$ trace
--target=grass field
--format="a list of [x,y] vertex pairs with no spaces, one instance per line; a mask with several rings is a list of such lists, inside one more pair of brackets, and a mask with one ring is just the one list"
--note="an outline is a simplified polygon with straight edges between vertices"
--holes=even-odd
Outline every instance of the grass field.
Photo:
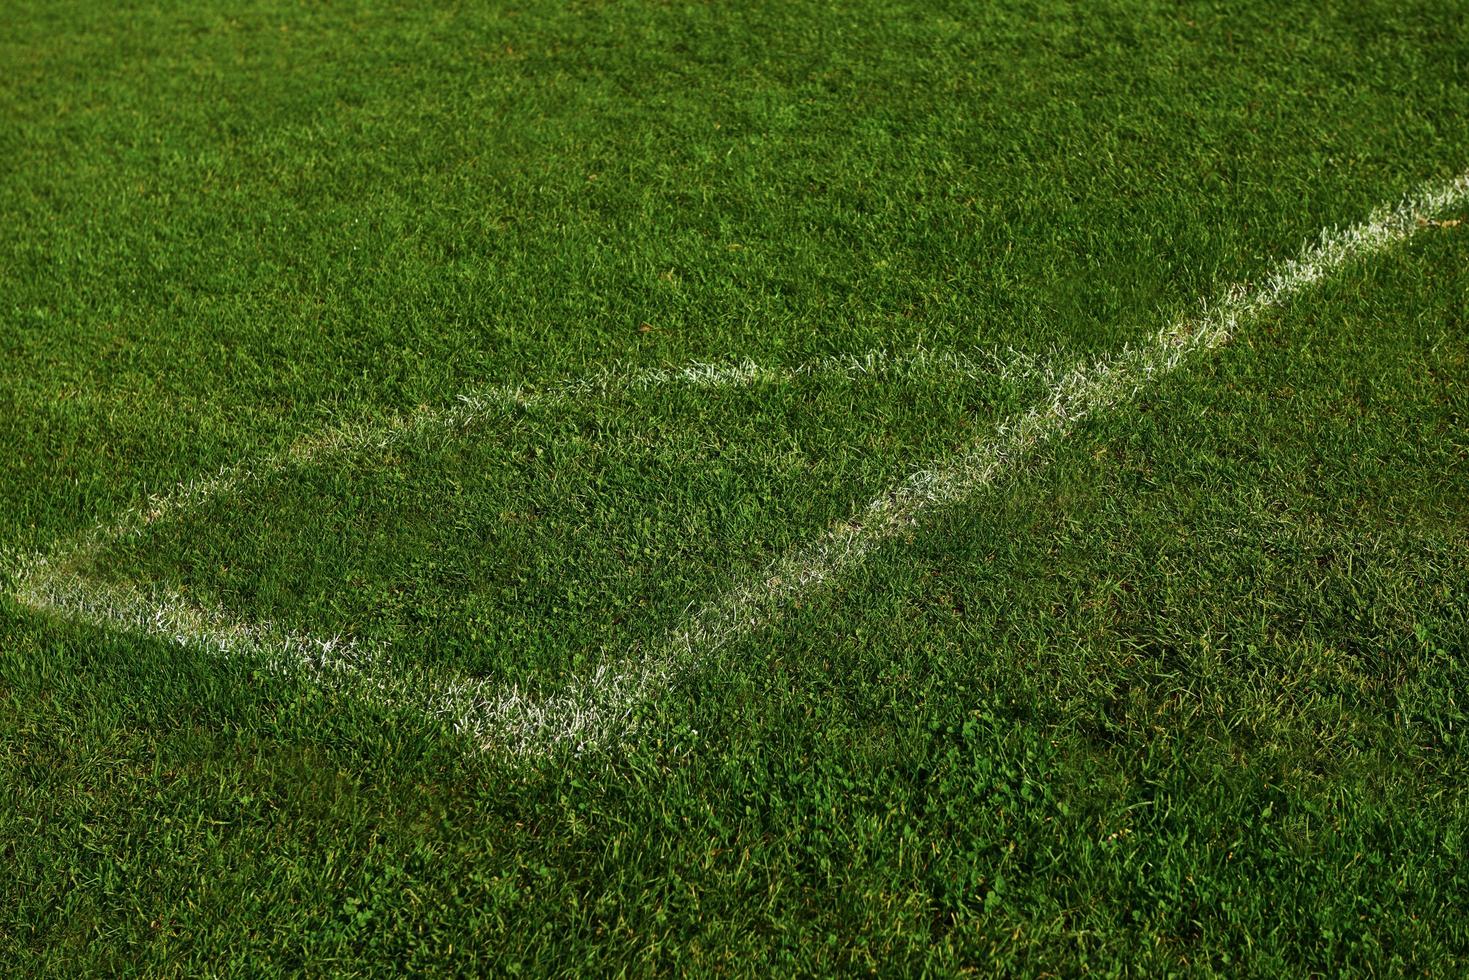
[[1349,3],[597,3],[460,6],[31,3],[8,4],[0,40],[0,588],[0,962],[14,974],[526,974],[1461,975],[1469,968],[1469,40],[1469,7],[1440,0]]

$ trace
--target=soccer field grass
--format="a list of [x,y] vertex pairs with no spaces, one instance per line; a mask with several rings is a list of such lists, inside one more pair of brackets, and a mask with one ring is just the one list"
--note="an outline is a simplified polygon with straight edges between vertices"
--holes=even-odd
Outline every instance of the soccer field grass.
[[0,40],[0,287],[0,960],[15,973],[1023,974],[1463,974],[1469,959],[1469,9],[1458,3],[1005,3],[373,5],[13,3]]

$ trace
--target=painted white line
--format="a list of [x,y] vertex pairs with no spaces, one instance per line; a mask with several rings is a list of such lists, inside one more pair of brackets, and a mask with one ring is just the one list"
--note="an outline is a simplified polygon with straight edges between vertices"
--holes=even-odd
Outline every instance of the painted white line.
[[817,358],[791,366],[767,366],[748,360],[733,362],[694,362],[670,368],[609,367],[584,376],[538,387],[495,385],[470,389],[452,405],[392,414],[375,419],[330,425],[263,459],[234,464],[163,494],[158,494],[42,554],[5,557],[0,582],[12,579],[12,597],[27,607],[64,618],[203,648],[224,655],[249,655],[264,667],[304,670],[320,684],[342,684],[348,674],[366,674],[386,666],[387,646],[340,636],[324,640],[262,622],[245,621],[176,591],[94,579],[84,571],[112,544],[218,499],[228,499],[286,470],[352,456],[429,433],[460,433],[517,406],[583,403],[660,387],[731,388],[816,381],[877,383],[926,378],[998,382],[1045,378],[1047,369],[1039,359],[1017,353],[936,351],[919,348],[897,352],[881,349]]
[[[145,596],[121,586],[98,592],[95,583],[75,580],[76,565],[113,540],[283,468],[343,452],[350,453],[413,432],[466,427],[493,410],[534,400],[572,400],[654,384],[745,384],[796,377],[800,368],[772,374],[754,365],[696,365],[665,371],[612,372],[533,393],[520,388],[494,388],[472,393],[451,409],[424,410],[357,427],[336,427],[254,468],[235,467],[130,513],[23,567],[15,594],[25,604],[59,615],[202,644],[222,652],[262,654],[288,669],[305,669],[323,682],[342,683],[361,696],[394,705],[419,707],[487,747],[516,754],[599,745],[629,730],[634,708],[667,688],[677,678],[702,667],[724,646],[776,621],[792,602],[847,571],[930,511],[959,503],[1006,473],[1016,463],[1094,414],[1125,401],[1196,356],[1226,344],[1238,329],[1349,263],[1405,241],[1432,216],[1469,200],[1468,174],[1421,188],[1395,207],[1378,209],[1366,221],[1342,232],[1328,233],[1299,257],[1278,264],[1257,288],[1235,287],[1191,315],[1172,322],[1147,343],[1056,377],[1039,405],[1002,423],[967,451],[924,468],[809,544],[777,559],[762,575],[736,586],[696,612],[659,647],[603,664],[559,691],[542,696],[391,662],[390,650],[285,635],[266,626],[233,623],[221,613],[202,611],[175,595]],[[865,372],[861,364],[834,361],[820,371],[857,377]]]
[[1328,232],[1298,257],[1278,264],[1257,288],[1234,287],[1192,315],[1173,321],[1148,342],[1064,375],[1039,405],[999,425],[993,433],[954,458],[941,460],[909,478],[809,544],[780,557],[762,576],[738,585],[699,610],[660,647],[620,662],[606,662],[550,697],[536,697],[467,679],[425,675],[402,687],[404,695],[419,687],[430,711],[485,746],[519,753],[596,745],[629,730],[634,708],[666,689],[677,678],[701,667],[721,648],[772,623],[797,599],[854,567],[885,542],[915,525],[925,513],[961,502],[1008,471],[1037,448],[1067,433],[1080,421],[1127,400],[1198,355],[1226,345],[1239,328],[1282,304],[1352,261],[1373,255],[1412,236],[1427,218],[1469,200],[1469,172],[1450,180],[1421,188],[1395,207],[1377,209],[1366,221],[1341,232]]
[[1043,360],[1016,352],[976,351],[972,354],[918,348],[904,351],[873,349],[849,355],[831,355],[786,367],[761,365],[749,360],[733,362],[692,362],[671,368],[639,368],[617,365],[545,386],[491,385],[469,389],[450,406],[420,408],[362,421],[334,423],[299,440],[285,450],[263,459],[238,463],[159,494],[39,556],[33,556],[29,563],[60,564],[63,558],[85,555],[167,518],[196,508],[214,499],[232,497],[251,485],[291,468],[311,465],[332,457],[346,457],[426,433],[466,429],[514,407],[535,405],[548,406],[590,401],[658,387],[732,388],[813,380],[880,381],[931,377],[997,381],[1042,377],[1047,369]]
[[155,637],[186,646],[193,646],[228,657],[247,655],[260,668],[288,673],[304,669],[318,681],[356,673],[368,666],[373,657],[349,638],[324,638],[282,629],[269,622],[239,621],[222,610],[209,608],[171,589],[146,590],[130,582],[102,582],[80,576],[43,575],[25,578],[13,593],[17,600],[34,609],[64,616],[68,619],[125,632]]

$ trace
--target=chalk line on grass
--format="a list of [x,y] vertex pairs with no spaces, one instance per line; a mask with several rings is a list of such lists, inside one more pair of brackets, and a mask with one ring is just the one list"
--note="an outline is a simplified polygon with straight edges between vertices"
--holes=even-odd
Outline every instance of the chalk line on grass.
[[132,582],[105,582],[81,576],[45,576],[26,577],[12,594],[30,608],[63,614],[70,619],[127,632],[146,635],[228,656],[249,655],[264,669],[288,672],[303,669],[318,679],[357,672],[366,668],[376,652],[348,637],[338,636],[328,638],[287,630],[270,623],[234,619],[224,610],[204,605],[171,588],[147,589]]
[[1018,353],[939,351],[917,348],[903,351],[872,349],[852,354],[819,357],[791,366],[764,366],[753,361],[695,361],[669,368],[641,368],[617,364],[579,377],[540,386],[490,385],[469,389],[448,406],[424,407],[365,420],[337,422],[305,436],[281,451],[258,460],[243,461],[150,497],[42,554],[23,556],[6,563],[34,604],[62,612],[63,606],[47,601],[34,586],[46,580],[79,574],[78,568],[113,543],[217,499],[227,499],[282,472],[387,447],[422,434],[463,431],[518,407],[549,407],[616,397],[622,394],[661,387],[736,388],[814,380],[878,381],[932,377],[999,381],[1042,376],[1047,369],[1039,358]]
[[242,620],[177,590],[96,579],[85,571],[108,546],[217,499],[229,499],[282,472],[359,454],[429,433],[460,433],[517,407],[549,407],[614,398],[621,394],[665,387],[724,389],[815,381],[875,382],[930,378],[1000,381],[1046,377],[1045,361],[1015,352],[913,349],[898,351],[879,349],[816,358],[790,366],[762,365],[754,361],[695,361],[674,367],[650,368],[616,365],[547,385],[490,385],[470,389],[447,407],[425,407],[366,420],[331,424],[262,459],[240,462],[157,495],[39,554],[7,556],[0,569],[0,585],[11,579],[11,596],[29,608],[81,622],[195,646],[223,655],[249,655],[265,668],[306,671],[318,684],[352,684],[351,677],[387,669],[388,646],[347,636],[323,639],[265,622]]
[[804,373],[859,377],[894,369],[895,357],[824,359],[805,368],[767,369],[747,362],[646,371],[618,369],[544,389],[489,388],[469,393],[448,409],[426,409],[356,426],[335,426],[254,467],[237,466],[140,507],[24,566],[13,594],[30,607],[66,617],[196,643],[227,654],[252,653],[383,704],[419,708],[486,747],[517,754],[597,745],[629,729],[637,708],[732,642],[778,620],[792,602],[847,571],[933,510],[957,504],[993,482],[1029,454],[1101,411],[1120,404],[1198,355],[1224,346],[1240,328],[1349,263],[1407,240],[1436,214],[1469,200],[1469,173],[1421,187],[1396,206],[1379,208],[1365,221],[1342,231],[1325,233],[1299,256],[1277,264],[1256,287],[1238,286],[1164,327],[1150,341],[1050,379],[1046,397],[1028,411],[999,423],[987,438],[914,474],[811,542],[776,559],[765,571],[692,612],[684,624],[657,647],[610,660],[547,696],[392,661],[388,647],[318,640],[258,624],[241,624],[169,592],[147,596],[135,587],[100,585],[77,575],[76,566],[114,540],[284,468],[402,438],[407,433],[464,428],[492,412],[535,400],[568,401],[661,384],[734,385],[796,379]]
[[859,564],[875,549],[916,525],[924,513],[963,501],[1042,445],[1061,436],[1087,417],[1126,401],[1153,382],[1181,368],[1191,357],[1222,347],[1245,324],[1274,309],[1353,260],[1370,256],[1413,236],[1424,219],[1469,200],[1468,172],[1450,180],[1422,187],[1394,207],[1380,207],[1365,221],[1340,232],[1326,232],[1298,257],[1278,263],[1257,287],[1235,286],[1196,312],[1165,325],[1149,342],[1064,374],[1040,404],[999,424],[992,434],[958,455],[919,471],[810,543],[779,558],[761,576],[740,584],[696,611],[663,645],[620,662],[606,662],[551,696],[537,697],[468,679],[424,676],[419,686],[429,695],[428,709],[485,746],[521,752],[601,744],[629,725],[635,710],[682,675],[698,668],[722,647],[775,621],[794,600]]

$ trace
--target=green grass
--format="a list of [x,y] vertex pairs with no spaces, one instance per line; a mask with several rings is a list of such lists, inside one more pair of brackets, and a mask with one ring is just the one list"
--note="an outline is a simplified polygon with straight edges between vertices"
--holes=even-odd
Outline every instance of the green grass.
[[1038,379],[905,376],[892,370],[856,379],[814,376],[732,389],[666,386],[501,410],[465,429],[434,429],[319,464],[299,466],[114,543],[79,570],[98,579],[154,581],[251,618],[329,636],[345,627],[354,635],[389,640],[419,663],[440,660],[502,682],[524,681],[568,665],[579,672],[597,652],[653,644],[685,618],[687,608],[734,578],[751,578],[775,555],[847,516],[856,498],[872,498],[976,427],[973,420],[1039,389]]
[[[109,543],[78,572],[171,590],[245,620],[390,645],[403,662],[545,688],[660,641],[702,603],[1041,397],[1048,372],[1116,351],[1384,201],[1469,166],[1469,14],[1452,4],[1045,3],[558,5],[404,11],[384,6],[15,4],[0,43],[0,296],[0,556],[45,551],[179,483],[273,454],[332,425],[368,423],[492,384],[547,386],[605,371],[751,359],[774,368],[871,350],[957,352],[1016,372],[803,376],[731,388],[661,385],[503,409],[475,422],[292,466]],[[481,751],[412,706],[375,703],[190,646],[42,614],[15,600],[10,559],[0,572],[0,958],[15,974],[503,973],[1460,975],[1469,965],[1469,666],[1469,219],[1347,268],[1244,329],[1237,341],[1070,432],[961,505],[943,510],[635,709],[637,726],[596,750],[516,760]]]

